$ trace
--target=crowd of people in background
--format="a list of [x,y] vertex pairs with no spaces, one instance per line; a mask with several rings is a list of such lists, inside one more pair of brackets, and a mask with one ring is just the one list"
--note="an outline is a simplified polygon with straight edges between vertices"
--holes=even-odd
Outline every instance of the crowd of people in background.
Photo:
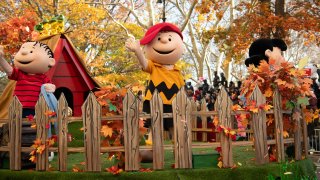
[[219,93],[221,87],[224,87],[229,95],[232,101],[236,104],[239,102],[240,89],[241,85],[241,81],[235,82],[231,81],[228,83],[224,74],[225,73],[220,73],[220,77],[217,72],[215,70],[212,85],[208,84],[208,81],[205,79],[199,81],[195,86],[194,88],[191,83],[192,82],[186,82],[185,88],[187,93],[187,96],[194,100],[196,102],[200,104],[203,98],[204,99],[205,99],[207,106],[208,110],[210,111],[214,110],[214,104]]

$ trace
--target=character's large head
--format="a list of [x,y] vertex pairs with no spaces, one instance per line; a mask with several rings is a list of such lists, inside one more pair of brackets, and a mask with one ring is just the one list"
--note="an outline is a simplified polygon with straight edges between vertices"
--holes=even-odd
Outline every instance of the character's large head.
[[144,46],[144,53],[146,58],[160,64],[175,64],[181,57],[184,51],[183,38],[182,34],[179,28],[174,25],[170,23],[159,23],[149,28],[144,37],[140,40],[140,44]]
[[255,65],[253,66],[258,66],[262,60],[269,62],[269,59],[272,59],[279,63],[284,61],[284,59],[281,53],[281,52],[286,50],[287,49],[287,45],[286,44],[283,40],[279,39],[266,39],[262,38],[254,41],[251,45],[249,49],[249,56],[250,57],[245,60],[245,65],[248,66],[251,64]]
[[38,42],[27,42],[22,45],[20,49],[17,53],[14,58],[14,63],[15,67],[16,67],[22,71],[29,74],[41,74],[47,72],[51,67],[55,65],[55,61],[53,55],[53,53],[49,47],[45,44]]

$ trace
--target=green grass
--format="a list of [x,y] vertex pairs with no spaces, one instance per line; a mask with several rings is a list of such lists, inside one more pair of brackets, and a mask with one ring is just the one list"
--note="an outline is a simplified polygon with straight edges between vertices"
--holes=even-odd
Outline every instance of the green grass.
[[149,172],[124,172],[119,175],[115,176],[110,173],[105,172],[97,173],[89,173],[91,172],[84,173],[62,172],[56,172],[58,171],[51,172],[21,171],[0,170],[0,179],[29,179],[40,180],[47,179],[45,180],[54,179],[64,179],[68,180],[75,179],[79,180],[86,179],[148,179],[155,179],[176,180],[181,179],[185,180],[204,179],[208,179],[213,180],[217,179],[222,180],[253,180],[257,179],[262,180],[271,180],[277,177],[281,177],[283,179],[291,180],[312,179],[316,179],[313,164],[311,160],[307,159],[291,164],[292,172],[294,174],[288,175],[284,175],[281,169],[283,168],[283,164],[273,163],[267,165],[263,165],[254,167],[246,167],[242,166],[235,169],[223,169],[215,168],[176,170],[165,170]]

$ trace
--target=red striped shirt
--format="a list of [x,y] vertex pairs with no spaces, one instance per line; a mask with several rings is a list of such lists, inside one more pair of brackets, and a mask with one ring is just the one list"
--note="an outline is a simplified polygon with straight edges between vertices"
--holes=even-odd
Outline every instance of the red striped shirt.
[[14,91],[14,95],[16,95],[24,108],[29,108],[34,109],[35,105],[38,100],[41,88],[41,85],[47,83],[51,83],[50,79],[44,74],[40,74],[30,75],[24,72],[23,72],[16,68],[13,68],[13,72],[12,72],[11,76],[8,77],[9,79],[17,81],[16,86]]

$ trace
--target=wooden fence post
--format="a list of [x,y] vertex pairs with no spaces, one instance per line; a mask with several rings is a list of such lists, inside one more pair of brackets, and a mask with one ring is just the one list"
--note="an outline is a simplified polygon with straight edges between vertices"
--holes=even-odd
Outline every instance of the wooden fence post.
[[153,169],[163,169],[164,167],[164,138],[163,133],[164,135],[163,118],[163,105],[162,100],[157,90],[153,93],[153,96],[150,102],[151,112],[151,121],[152,127],[151,125],[152,131],[152,138],[153,144],[152,142],[153,150]]
[[179,92],[175,98],[172,103],[174,128],[174,138],[175,164],[175,168],[192,168],[192,153],[191,124],[191,116],[190,118],[191,110],[191,103],[186,94],[184,88],[181,88]]
[[63,93],[62,93],[58,101],[57,119],[59,135],[58,133],[58,150],[59,154],[58,158],[59,170],[62,171],[67,171],[67,156],[68,150],[67,143],[68,127],[67,129],[68,117],[68,105],[65,97]]
[[[39,99],[36,104],[35,109],[36,122],[37,134],[37,139],[41,139],[40,140],[43,145],[45,145],[47,140],[48,140],[48,130],[47,126],[49,125],[49,118],[47,114],[45,113],[49,111],[49,109],[43,96],[44,95],[40,95]],[[48,148],[45,148],[45,149],[41,154],[37,153],[36,160],[36,170],[39,171],[46,171],[49,169],[48,156]]]
[[[229,128],[233,129],[233,123],[231,115],[231,112],[233,103],[229,96],[224,87],[222,87],[215,103],[215,111],[218,111],[219,124],[227,128]],[[229,167],[233,167],[233,163],[232,146],[232,141],[231,137],[227,136],[224,132],[220,132],[220,142],[222,150],[222,157],[223,167],[227,168]]]
[[285,156],[283,132],[283,117],[281,103],[282,103],[281,96],[278,89],[275,90],[273,97],[274,116],[275,124],[275,135],[276,145],[277,161],[280,162],[284,162],[285,160]]
[[[266,121],[266,114],[264,110],[259,109],[257,113],[251,113],[252,117],[252,122],[254,137],[254,143],[256,155],[256,163],[259,164],[265,164],[269,162],[268,149],[267,142]],[[256,86],[250,98],[252,100],[256,102],[256,106],[258,107],[261,105],[266,104],[266,100],[264,96],[261,92],[257,85]]]
[[301,120],[302,116],[301,115],[301,111],[300,107],[295,107],[294,110],[293,114],[293,118],[295,129],[294,136],[295,154],[295,160],[300,160],[302,159],[302,155],[301,150],[302,152],[301,143],[301,134],[302,136],[301,130],[302,132],[301,124]]
[[86,164],[85,162],[86,167],[86,171],[90,171],[99,172],[101,171],[100,151],[100,141],[101,135],[100,137],[101,125],[101,107],[99,103],[97,102],[96,98],[92,92],[90,92],[85,102],[82,106],[82,114],[83,118],[85,149],[85,154]]
[[126,171],[130,171],[139,170],[140,166],[139,161],[139,105],[140,103],[138,99],[133,95],[132,91],[129,90],[126,95],[123,101],[123,111],[124,117],[123,121],[124,131],[124,138],[125,160],[125,169]]
[[[207,129],[207,116],[201,116],[202,128],[203,129]],[[207,111],[207,107],[205,99],[202,99],[201,104],[201,110],[202,112],[206,112]],[[207,132],[205,131],[203,132],[202,133],[202,140],[203,142],[207,142]]]
[[20,102],[16,96],[15,95],[9,107],[9,130],[10,136],[9,134],[10,142],[10,170],[21,170],[21,141],[22,115],[22,106]]
[[[192,128],[192,129],[195,128],[197,128],[197,116],[191,116],[192,120],[191,118]],[[193,101],[191,101],[191,106],[192,112],[198,111],[197,110],[197,106],[195,102]],[[192,141],[197,141],[197,132],[192,132]]]

